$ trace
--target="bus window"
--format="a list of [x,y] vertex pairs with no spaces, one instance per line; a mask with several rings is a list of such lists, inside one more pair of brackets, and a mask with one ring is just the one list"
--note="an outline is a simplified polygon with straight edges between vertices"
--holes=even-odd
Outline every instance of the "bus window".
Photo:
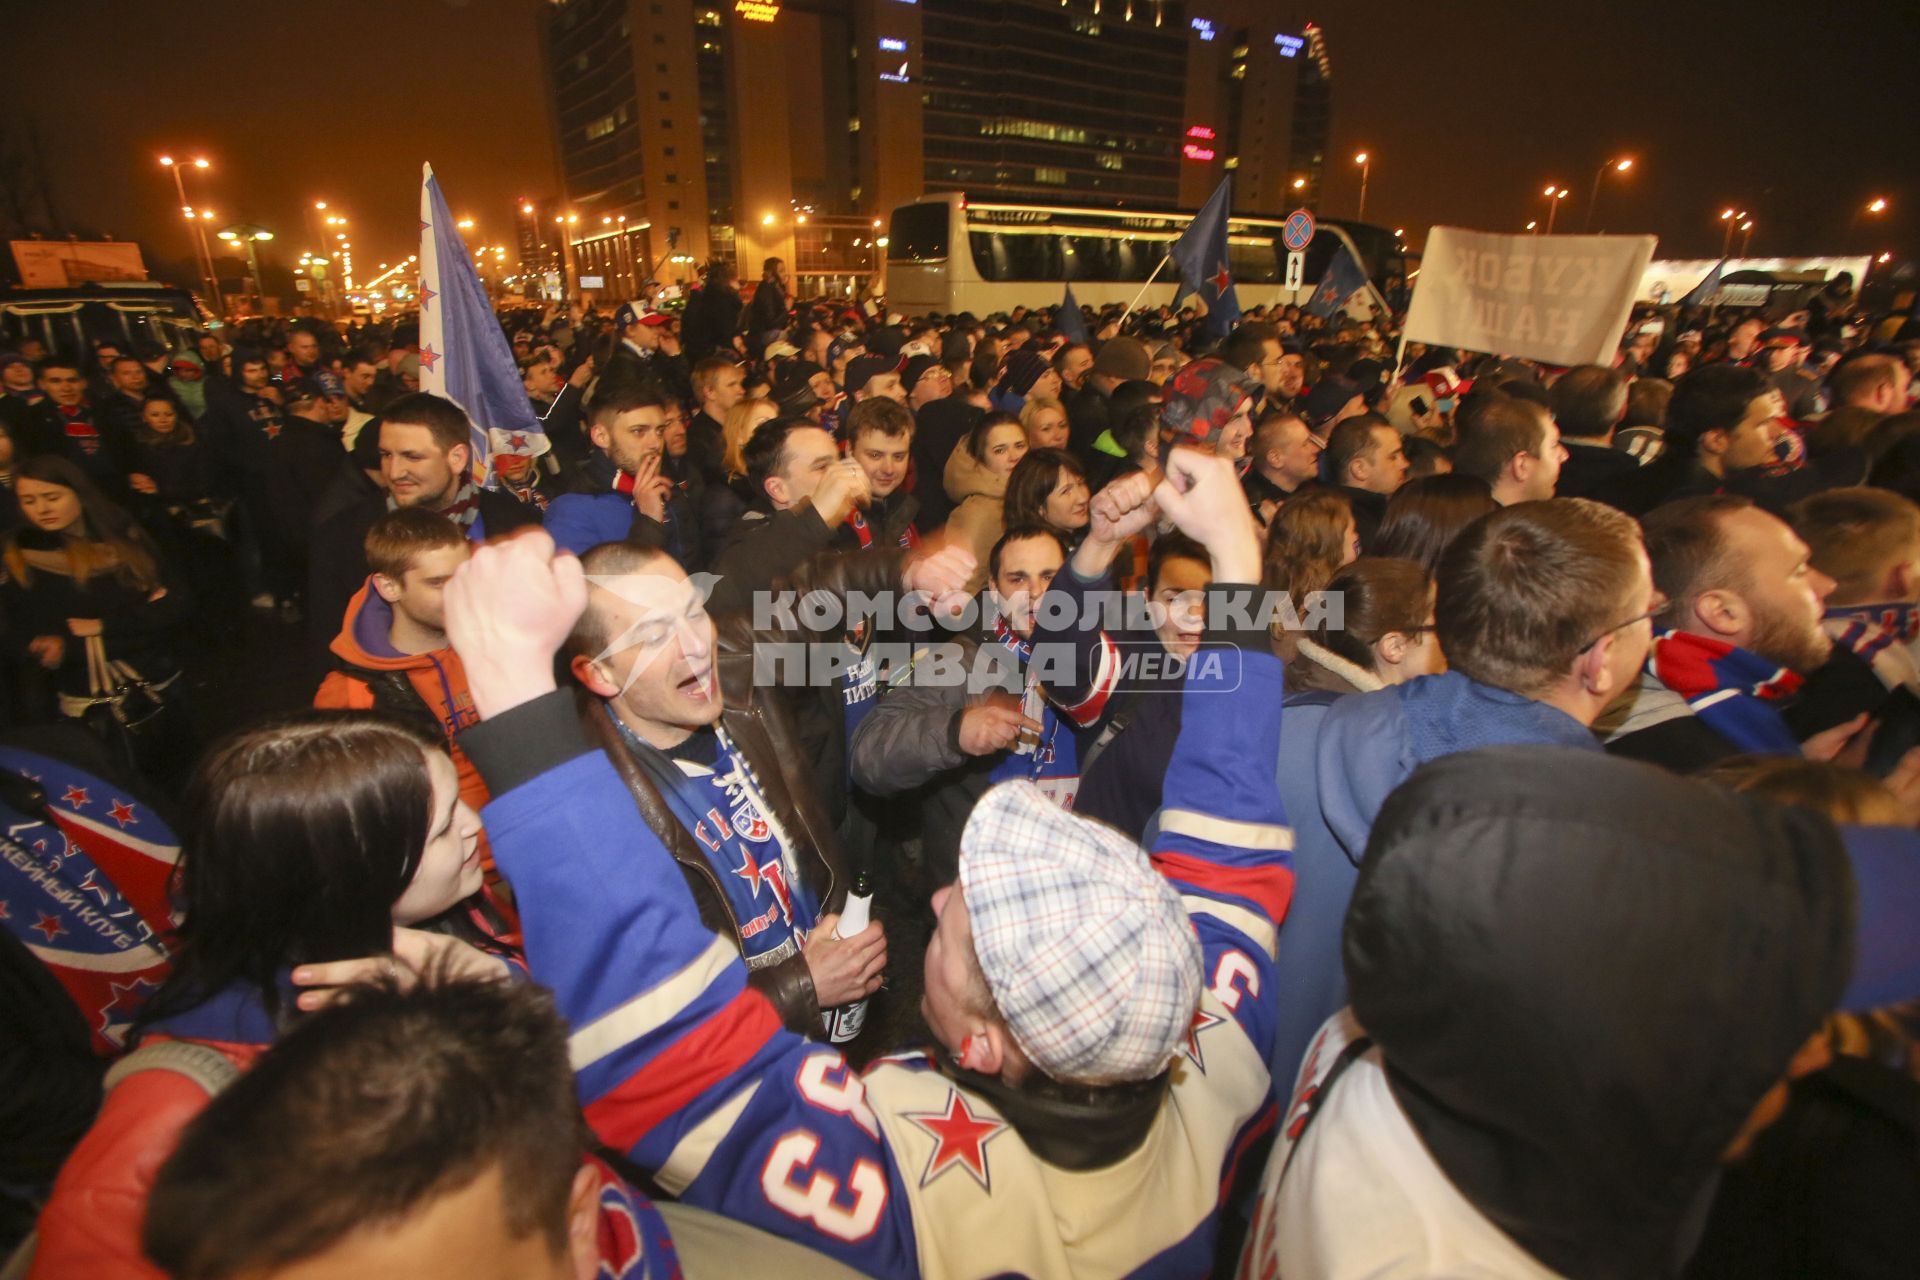
[[895,209],[891,217],[888,246],[889,261],[945,261],[950,253],[949,234],[950,206],[944,202],[908,205]]

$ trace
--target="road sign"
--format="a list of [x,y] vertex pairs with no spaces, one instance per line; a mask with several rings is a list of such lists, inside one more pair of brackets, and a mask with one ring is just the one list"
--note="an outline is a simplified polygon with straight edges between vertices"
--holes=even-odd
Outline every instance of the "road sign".
[[1294,251],[1305,250],[1311,242],[1315,233],[1316,225],[1315,220],[1311,212],[1304,208],[1295,210],[1286,217],[1283,227],[1282,239],[1287,249]]
[[297,292],[304,293],[312,292],[312,280],[304,278],[296,278],[295,283]]
[[1297,291],[1303,287],[1304,253],[1298,249],[1288,253],[1286,266],[1285,285],[1287,289]]

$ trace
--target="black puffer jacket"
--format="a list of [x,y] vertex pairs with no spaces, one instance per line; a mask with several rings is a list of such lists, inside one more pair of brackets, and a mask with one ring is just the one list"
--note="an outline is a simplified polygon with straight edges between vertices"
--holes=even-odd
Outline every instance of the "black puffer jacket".
[[1845,848],[1825,818],[1672,776],[1650,766],[1555,747],[1498,747],[1444,757],[1420,770],[1389,797],[1374,826],[1346,922],[1343,951],[1353,1010],[1384,1055],[1391,1091],[1447,1178],[1482,1214],[1545,1265],[1576,1280],[1611,1280],[1671,1274],[1691,1249],[1722,1155],[1758,1103],[1842,996],[1853,960],[1856,888]]

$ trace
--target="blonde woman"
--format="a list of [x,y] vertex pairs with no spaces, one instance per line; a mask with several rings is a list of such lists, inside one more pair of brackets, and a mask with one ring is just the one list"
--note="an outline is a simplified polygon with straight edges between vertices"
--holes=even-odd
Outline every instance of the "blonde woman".
[[726,413],[723,423],[723,463],[727,478],[726,485],[710,485],[701,494],[699,500],[703,545],[716,550],[725,544],[729,532],[759,496],[751,490],[743,455],[744,446],[757,427],[779,415],[777,405],[768,398],[744,398]]

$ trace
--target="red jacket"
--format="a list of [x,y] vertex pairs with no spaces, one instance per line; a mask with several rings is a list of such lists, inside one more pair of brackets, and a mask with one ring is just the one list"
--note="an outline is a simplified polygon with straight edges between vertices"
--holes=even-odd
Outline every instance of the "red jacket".
[[[184,1128],[210,1100],[206,1090],[186,1076],[163,1068],[136,1072],[109,1092],[99,1114],[62,1169],[38,1223],[38,1237],[28,1280],[167,1280],[163,1273],[146,1260],[139,1242],[146,1199],[161,1166],[172,1153]],[[243,1070],[251,1067],[268,1045],[183,1038],[216,1049]]]

